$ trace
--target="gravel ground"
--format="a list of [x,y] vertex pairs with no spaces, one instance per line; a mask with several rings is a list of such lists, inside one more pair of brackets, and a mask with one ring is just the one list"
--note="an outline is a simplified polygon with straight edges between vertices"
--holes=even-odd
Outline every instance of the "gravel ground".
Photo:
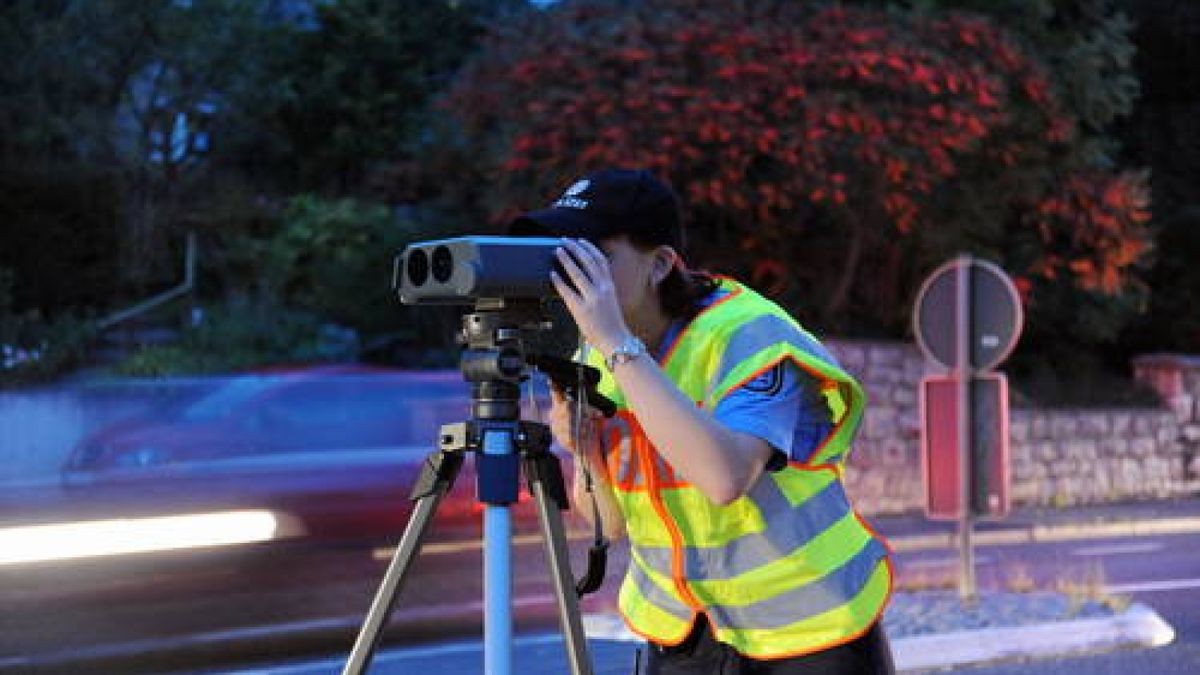
[[1109,604],[1090,600],[1074,600],[1065,594],[1050,592],[982,592],[975,606],[965,606],[955,591],[925,591],[918,593],[896,592],[884,616],[884,625],[889,637],[894,638],[981,628],[1009,627],[1068,620],[1111,616],[1117,613]]

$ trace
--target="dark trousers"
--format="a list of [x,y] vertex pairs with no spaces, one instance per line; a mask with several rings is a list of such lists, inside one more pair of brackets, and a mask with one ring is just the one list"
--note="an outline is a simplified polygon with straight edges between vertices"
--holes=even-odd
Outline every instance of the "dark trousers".
[[705,619],[699,618],[687,638],[677,646],[663,647],[651,644],[648,650],[647,675],[789,675],[797,674],[814,675],[892,675],[895,671],[889,645],[883,630],[878,622],[859,638],[833,648],[801,656],[775,660],[757,660],[741,655],[731,647],[715,640]]

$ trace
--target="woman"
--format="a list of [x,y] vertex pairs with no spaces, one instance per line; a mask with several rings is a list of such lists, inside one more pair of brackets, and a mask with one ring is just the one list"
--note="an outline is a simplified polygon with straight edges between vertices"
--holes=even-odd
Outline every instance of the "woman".
[[[682,236],[679,202],[671,190],[644,170],[609,169],[584,176],[548,208],[526,214],[513,223],[513,233],[564,237],[552,281],[593,352],[590,361],[602,371],[601,391],[619,405],[616,417],[604,421],[591,410],[581,425],[560,391],[552,392],[551,428],[558,442],[576,455],[576,467],[596,478],[600,517],[609,536],[629,535],[632,559],[619,595],[620,610],[630,628],[650,642],[648,673],[890,673],[894,670],[879,620],[890,594],[892,574],[886,547],[848,504],[840,473],[865,405],[862,390],[822,345],[780,308],[736,281],[688,271],[680,255]],[[578,503],[585,481],[577,477],[574,494]]]

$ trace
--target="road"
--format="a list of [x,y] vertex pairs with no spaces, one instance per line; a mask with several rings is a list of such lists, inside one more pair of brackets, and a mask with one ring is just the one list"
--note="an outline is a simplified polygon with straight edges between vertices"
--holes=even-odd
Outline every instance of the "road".
[[[0,670],[7,672],[187,672],[309,660],[315,672],[330,672],[329,663],[345,656],[386,566],[388,551],[357,547],[273,547],[220,552],[144,556],[135,560],[47,565],[18,573],[0,571]],[[958,671],[985,674],[1088,672],[1103,673],[1161,673],[1172,675],[1200,672],[1200,535],[1178,534],[977,547],[977,571],[981,588],[1015,588],[1029,583],[1050,589],[1060,582],[1103,583],[1110,594],[1124,594],[1153,608],[1177,630],[1174,644],[1153,650],[970,668]],[[390,646],[412,646],[480,636],[481,546],[476,533],[436,525],[413,569],[386,638]],[[514,594],[518,634],[532,635],[556,629],[555,612],[540,536],[527,525],[517,530]],[[958,564],[953,550],[902,551],[896,556],[902,584],[934,586],[954,580]],[[583,602],[586,613],[610,613],[624,562],[623,546],[616,546],[604,590]],[[571,544],[575,570],[581,571],[586,543],[581,537]],[[477,664],[449,674],[480,672]]]
[[[1032,582],[1040,588],[1058,586],[1061,581],[1085,585],[1100,583],[1104,588],[1091,590],[1109,596],[1121,596],[1153,607],[1177,630],[1175,643],[1161,648],[956,668],[954,672],[990,675],[1032,675],[1071,673],[1193,675],[1200,671],[1200,563],[1200,536],[1187,534],[1151,537],[1139,536],[1000,546],[979,546],[977,561],[981,591],[993,587],[1014,588]],[[482,672],[479,651],[456,642],[448,645],[381,651],[372,672],[382,674],[416,672],[435,663],[440,671],[452,675]],[[903,583],[935,583],[938,578],[955,579],[958,564],[953,550],[901,552],[896,558]],[[567,671],[561,646],[531,638],[519,645],[515,658],[524,672],[540,675]],[[634,645],[620,646],[605,642],[594,644],[592,654],[598,675],[622,675],[632,671]],[[249,670],[243,675],[314,675],[337,672],[342,662],[338,657],[297,666]]]
[[[1149,650],[1139,650],[962,668],[954,671],[972,675],[1041,675],[1068,673],[1087,673],[1095,675],[1126,675],[1133,673],[1160,675],[1193,675],[1200,672],[1200,536],[1194,534],[1130,537],[1038,544],[1024,544],[1018,547],[991,546],[978,549],[980,576],[1002,577],[1019,568],[1034,575],[1040,585],[1052,585],[1059,580],[1077,581],[1101,575],[1107,593],[1128,596],[1134,601],[1150,606],[1175,629],[1176,639],[1171,645]],[[957,561],[946,552],[923,552],[902,557],[902,564],[935,565],[954,565]]]
[[[133,673],[185,669],[195,664],[250,663],[279,657],[323,654],[348,649],[383,574],[391,552],[380,547],[296,545],[275,542],[232,549],[198,550],[0,568],[0,672],[94,672],[99,662],[107,672]],[[416,559],[386,635],[389,641],[409,643],[479,635],[482,596],[481,551],[478,532],[445,525],[436,520],[421,556]],[[540,537],[528,518],[521,518],[516,529],[514,588],[519,631],[543,630],[555,626],[555,608]],[[580,538],[572,543],[573,559],[582,567],[586,544]],[[588,604],[589,611],[605,611],[604,605]]]

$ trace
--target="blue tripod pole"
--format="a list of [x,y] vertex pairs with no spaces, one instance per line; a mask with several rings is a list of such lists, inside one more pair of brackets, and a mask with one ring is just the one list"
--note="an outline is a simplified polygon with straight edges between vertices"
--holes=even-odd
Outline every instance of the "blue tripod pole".
[[484,558],[485,674],[490,675],[509,675],[512,671],[512,654],[513,622],[511,610],[512,580],[511,552],[512,522],[510,506],[517,498],[517,457],[510,430],[497,429],[484,431],[482,453],[478,458],[479,477],[477,498],[485,504],[484,519]]

